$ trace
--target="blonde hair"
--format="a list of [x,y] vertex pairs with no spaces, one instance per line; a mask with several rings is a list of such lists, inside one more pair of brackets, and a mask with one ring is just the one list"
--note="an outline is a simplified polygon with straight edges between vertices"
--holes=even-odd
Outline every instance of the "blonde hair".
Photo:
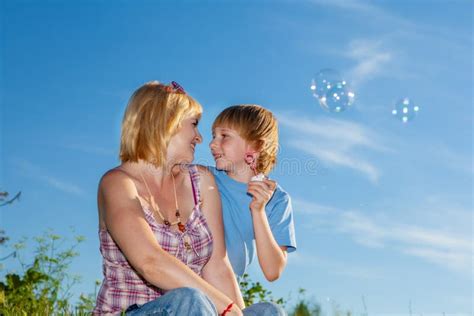
[[257,171],[262,173],[267,174],[271,171],[276,163],[276,158],[278,150],[278,124],[274,115],[268,110],[258,105],[248,104],[242,105],[235,105],[227,108],[220,113],[216,118],[212,127],[213,131],[217,127],[227,127],[236,130],[244,140],[254,146],[259,153],[256,166]]
[[182,120],[195,115],[200,116],[202,112],[202,108],[200,104],[182,90],[177,89],[174,87],[162,84],[157,81],[153,81],[145,84],[136,90],[131,97],[128,103],[122,122],[121,132],[120,159],[122,162],[136,162],[141,159],[153,164],[158,167],[162,167],[165,162],[167,149],[170,139],[179,128]]

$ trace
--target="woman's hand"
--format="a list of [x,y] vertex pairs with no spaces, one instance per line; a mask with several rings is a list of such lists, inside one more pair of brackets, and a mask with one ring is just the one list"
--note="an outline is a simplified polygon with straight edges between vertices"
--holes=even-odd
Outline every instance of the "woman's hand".
[[231,311],[226,313],[226,316],[243,316],[243,312],[236,306],[234,305],[231,310]]
[[253,196],[252,200],[250,204],[250,209],[253,211],[264,211],[266,205],[273,195],[276,187],[276,182],[268,179],[264,179],[263,181],[249,181],[247,192]]

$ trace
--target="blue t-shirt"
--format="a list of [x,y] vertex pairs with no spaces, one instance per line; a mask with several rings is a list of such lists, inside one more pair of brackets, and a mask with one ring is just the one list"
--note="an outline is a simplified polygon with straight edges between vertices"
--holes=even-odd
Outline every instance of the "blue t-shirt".
[[[236,181],[227,175],[225,171],[218,170],[214,167],[208,167],[215,177],[221,197],[226,247],[231,264],[236,275],[241,276],[243,275],[255,256],[255,241],[252,217],[249,206],[252,198],[247,192],[247,184]],[[288,252],[292,252],[296,250],[296,245],[292,206],[290,196],[278,184],[273,195],[265,208],[266,213],[271,230],[276,241],[279,246],[286,246]]]

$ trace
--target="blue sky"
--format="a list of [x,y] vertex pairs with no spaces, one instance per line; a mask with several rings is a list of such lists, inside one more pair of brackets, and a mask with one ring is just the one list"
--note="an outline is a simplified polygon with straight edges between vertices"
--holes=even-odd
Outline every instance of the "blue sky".
[[[324,0],[302,1],[174,1],[4,1],[0,1],[1,41],[1,139],[0,189],[23,193],[21,201],[0,210],[1,226],[14,242],[22,236],[37,236],[48,228],[70,237],[69,226],[87,238],[71,270],[84,276],[75,293],[92,292],[94,280],[101,279],[101,258],[98,250],[96,198],[97,181],[106,170],[118,164],[117,157],[121,118],[129,95],[145,81],[177,81],[205,107],[201,128],[205,141],[196,151],[196,162],[213,164],[207,145],[213,118],[226,106],[241,103],[258,103],[274,111],[280,121],[281,151],[273,176],[293,197],[299,251],[290,255],[288,266],[282,278],[273,284],[263,283],[278,296],[295,298],[298,287],[306,288],[309,297],[318,300],[328,312],[336,305],[359,314],[363,311],[362,296],[371,315],[408,315],[410,302],[414,315],[472,314],[473,194],[472,133],[472,82],[473,2],[468,0],[360,1]],[[322,68],[338,69],[356,90],[356,101],[350,110],[337,114],[325,112],[311,95],[309,88],[313,76]],[[408,96],[422,109],[416,119],[405,125],[390,116],[394,102]],[[263,280],[256,266],[250,269],[254,280]],[[2,263],[9,269],[18,268],[11,259]]]

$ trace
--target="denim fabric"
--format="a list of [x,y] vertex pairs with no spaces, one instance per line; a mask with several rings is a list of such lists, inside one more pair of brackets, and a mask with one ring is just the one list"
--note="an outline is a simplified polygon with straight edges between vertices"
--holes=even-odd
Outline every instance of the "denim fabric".
[[[213,316],[218,315],[215,306],[206,295],[199,290],[185,287],[172,290],[152,301],[140,306],[135,304],[128,308],[125,315],[130,316],[140,316],[144,315],[163,316],[182,316],[186,315],[191,316]],[[243,310],[244,316],[287,316],[285,310],[279,305],[268,302],[262,302],[251,305]]]
[[274,303],[268,302],[261,302],[252,305],[244,309],[243,312],[244,316],[286,316],[287,314],[283,308],[281,306]]
[[197,289],[184,287],[172,290],[154,300],[140,306],[136,305],[133,305],[128,308],[125,315],[130,316],[152,315],[157,316],[175,316],[179,315],[200,316],[214,316],[218,314],[214,305],[207,296]]

